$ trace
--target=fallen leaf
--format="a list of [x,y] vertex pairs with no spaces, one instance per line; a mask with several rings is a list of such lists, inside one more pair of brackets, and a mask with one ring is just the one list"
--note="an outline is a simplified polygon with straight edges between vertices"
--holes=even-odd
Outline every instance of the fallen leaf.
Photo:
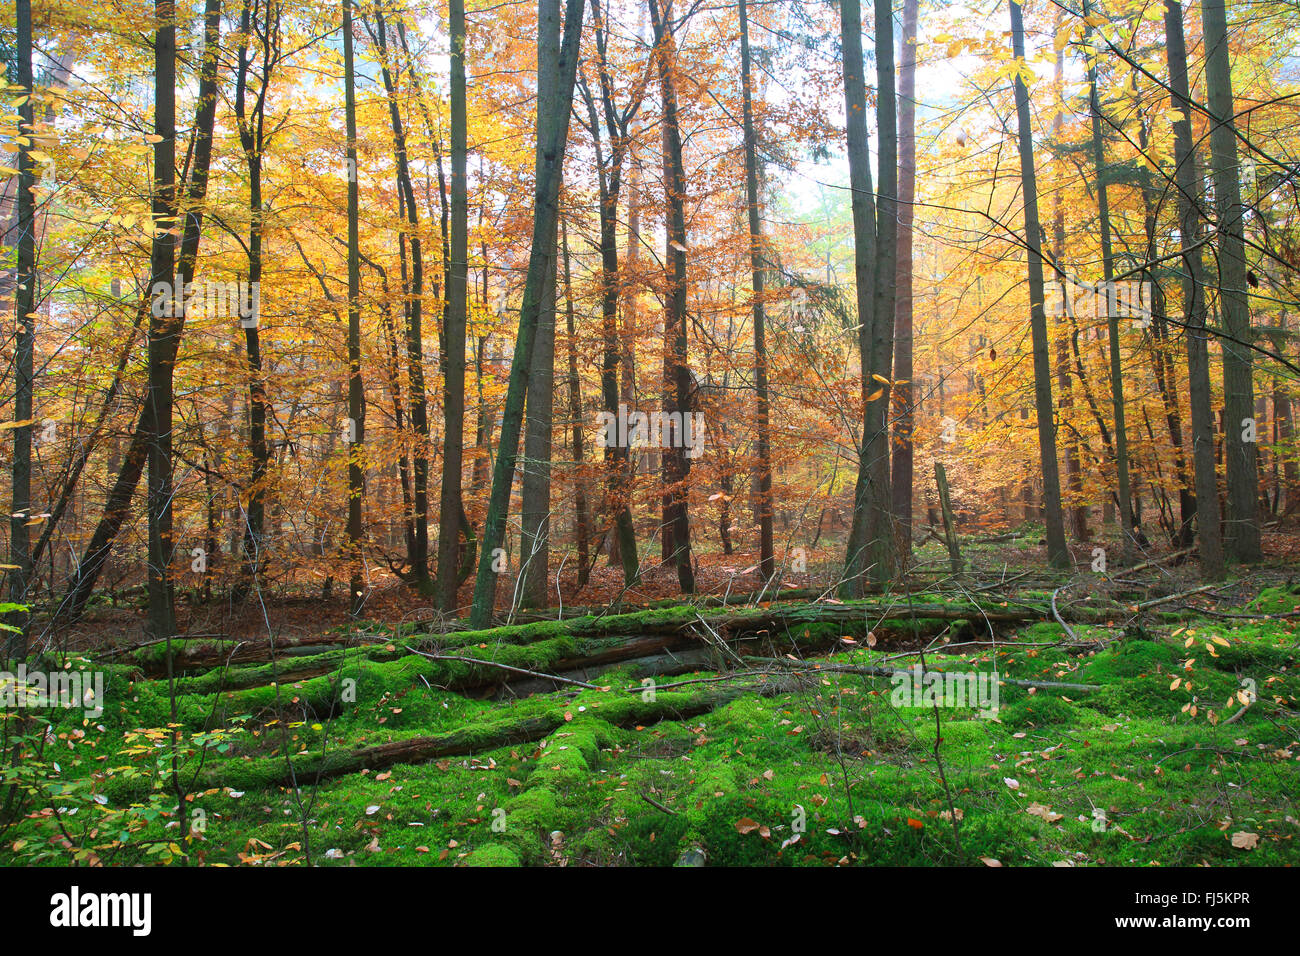
[[1026,807],[1026,812],[1039,817],[1050,823],[1062,819],[1064,815],[1053,811],[1047,806],[1035,802]]
[[1231,843],[1233,847],[1241,849],[1251,850],[1255,849],[1258,843],[1258,834],[1251,832],[1239,831],[1231,835]]

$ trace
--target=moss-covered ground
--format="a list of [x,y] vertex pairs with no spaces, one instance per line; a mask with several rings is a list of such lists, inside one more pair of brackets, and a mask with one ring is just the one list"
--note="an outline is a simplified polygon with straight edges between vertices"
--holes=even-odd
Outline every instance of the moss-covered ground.
[[[969,706],[900,706],[892,677],[865,668],[910,668],[916,641],[868,638],[865,626],[842,626],[834,654],[748,665],[763,674],[700,672],[645,681],[631,664],[599,675],[594,689],[578,686],[519,698],[461,691],[478,666],[421,656],[421,635],[395,632],[387,642],[183,676],[175,682],[141,678],[138,662],[108,668],[102,716],[65,711],[7,714],[6,771],[14,815],[0,827],[0,863],[171,863],[289,865],[671,865],[686,857],[718,865],[1171,865],[1300,863],[1297,617],[1209,618],[1182,614],[1114,625],[1073,625],[1080,651],[1054,622],[1001,631],[996,642],[931,649],[925,665],[949,673],[996,674],[1010,682],[999,685],[995,716]],[[439,637],[437,651],[543,671],[594,639],[563,622]],[[420,737],[454,752],[428,760],[345,770],[352,752]],[[1300,596],[1281,586],[1260,593],[1247,612],[1278,615],[1295,612]],[[514,728],[534,728],[521,742],[498,744]],[[813,636],[811,627],[781,636],[786,643]]]

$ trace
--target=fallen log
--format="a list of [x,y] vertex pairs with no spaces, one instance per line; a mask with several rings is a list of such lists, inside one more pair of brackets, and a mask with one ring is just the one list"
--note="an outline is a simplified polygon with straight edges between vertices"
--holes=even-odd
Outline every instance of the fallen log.
[[[178,674],[227,666],[267,662],[276,659],[305,656],[370,644],[384,644],[392,639],[383,636],[350,637],[334,632],[277,638],[273,642],[265,639],[242,641],[226,639],[172,639],[170,652],[173,673]],[[155,641],[127,652],[124,657],[149,677],[162,677],[168,674],[168,649],[165,642]],[[103,656],[116,656],[110,652]]]
[[1179,550],[1159,558],[1146,561],[1133,566],[1129,568],[1121,569],[1126,573],[1133,573],[1162,565],[1188,556],[1196,552],[1196,547],[1191,547],[1185,549]]
[[[1016,624],[1049,618],[1051,609],[979,604],[898,604],[886,606],[874,602],[855,604],[809,604],[701,612],[691,607],[437,635],[420,635],[396,641],[375,637],[371,644],[252,667],[236,667],[182,680],[181,691],[192,695],[223,693],[220,706],[213,709],[209,721],[220,721],[226,713],[287,714],[283,700],[266,692],[272,681],[291,688],[292,713],[315,719],[337,709],[343,675],[363,682],[370,669],[398,666],[410,681],[477,696],[505,697],[554,690],[575,681],[585,683],[612,667],[636,663],[666,673],[678,673],[677,658],[686,654],[703,669],[725,667],[724,658],[736,659],[737,653],[778,654],[791,649],[802,655],[835,645],[842,635],[874,632],[878,647],[897,636],[907,640],[940,634],[946,622],[962,621]],[[1075,607],[1058,612],[1075,619],[1106,620],[1110,612]],[[222,649],[225,656],[247,659],[257,648]],[[897,635],[890,631],[897,624],[905,625]]]
[[[636,647],[611,646],[603,657],[594,647],[562,665],[568,668],[587,667],[660,652],[688,641],[691,628],[703,619],[709,627],[731,638],[819,624],[852,623],[874,628],[893,622],[914,620],[987,622],[1013,624],[1052,619],[1052,609],[1033,605],[1014,607],[991,603],[807,602],[744,608],[720,605],[711,611],[680,603],[622,614],[601,614],[504,626],[478,631],[415,634],[418,643],[381,634],[348,634],[337,632],[249,641],[176,639],[171,642],[172,671],[179,675],[228,666],[265,663],[361,647],[393,645],[398,654],[405,645],[444,653],[453,647],[504,644],[525,645],[556,637],[629,639],[645,642]],[[168,674],[167,644],[158,642],[131,649],[124,656],[150,678]],[[1075,607],[1062,611],[1069,619],[1085,623],[1107,622],[1124,611]],[[285,663],[285,678],[312,672],[314,664]],[[106,658],[123,654],[120,649],[108,651]]]
[[[561,707],[537,715],[511,720],[504,720],[444,734],[404,739],[347,751],[339,751],[293,759],[261,758],[266,762],[276,761],[285,770],[266,783],[280,787],[303,786],[364,770],[379,770],[399,764],[411,764],[458,756],[471,756],[504,747],[541,740],[570,721]],[[647,725],[665,719],[684,719],[708,713],[747,694],[773,696],[789,692],[799,685],[798,674],[788,678],[758,681],[721,688],[713,688],[694,694],[658,694],[649,700],[614,696],[603,706],[589,708],[583,718],[625,727]],[[205,779],[209,786],[224,785],[215,773]]]
[[[366,770],[381,770],[397,764],[416,764],[453,756],[467,756],[509,746],[543,739],[565,723],[563,712],[557,711],[513,721],[499,721],[491,724],[433,736],[410,738],[348,751],[337,751],[292,761],[282,775],[270,781],[271,785],[284,787],[312,785],[317,782]],[[219,779],[212,784],[221,785]]]

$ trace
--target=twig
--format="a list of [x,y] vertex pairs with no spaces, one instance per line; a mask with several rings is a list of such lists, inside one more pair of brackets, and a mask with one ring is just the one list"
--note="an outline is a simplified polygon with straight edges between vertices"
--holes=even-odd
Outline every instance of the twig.
[[1051,611],[1054,618],[1057,622],[1064,630],[1071,641],[1078,642],[1077,634],[1073,630],[1064,620],[1058,611],[1056,598],[1059,592],[1072,586],[1072,584],[1068,584],[1060,587],[1053,591],[1051,599]]
[[668,807],[651,797],[643,791],[640,795],[647,803],[660,810],[671,815],[678,815],[678,812]]
[[1137,609],[1144,610],[1166,603],[1209,591],[1215,590],[1224,586],[1217,584],[1209,584],[1187,591],[1169,595],[1138,604]]
[[497,668],[521,675],[550,680],[594,690],[602,690],[598,685],[559,676],[512,666],[498,662],[458,656],[434,654],[416,649],[412,649],[415,653],[432,660],[445,661],[453,661]]

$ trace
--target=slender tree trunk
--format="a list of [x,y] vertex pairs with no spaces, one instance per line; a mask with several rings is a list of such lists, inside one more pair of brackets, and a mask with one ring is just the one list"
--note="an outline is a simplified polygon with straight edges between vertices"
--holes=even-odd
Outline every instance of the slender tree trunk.
[[[1125,418],[1122,359],[1117,310],[1115,306],[1114,271],[1107,176],[1101,127],[1101,115],[1095,56],[1087,58],[1092,151],[1097,180],[1098,208],[1105,294],[1101,297],[1106,304],[1118,495],[1121,525],[1121,561],[1127,565],[1134,561],[1134,527]],[[1090,4],[1084,0],[1084,20],[1091,16]],[[1092,39],[1092,26],[1085,29],[1085,38]]]
[[[601,389],[603,412],[618,419],[620,400],[630,408],[626,376],[620,392],[619,373],[626,346],[620,342],[617,313],[620,296],[620,270],[617,241],[617,213],[623,160],[626,155],[628,140],[619,124],[604,60],[604,27],[598,3],[593,2],[594,29],[599,57],[597,64],[602,105],[611,141],[608,161],[602,147],[601,124],[596,101],[584,79],[579,85],[587,108],[597,167],[601,266],[599,290],[602,338]],[[612,513],[614,534],[611,539],[611,563],[617,560],[623,568],[625,585],[629,586],[636,581],[639,571],[631,506],[631,452],[625,443],[615,441],[604,446],[606,478],[604,512]]]
[[1258,510],[1257,443],[1246,439],[1248,429],[1255,432],[1251,346],[1252,336],[1246,280],[1247,269],[1243,235],[1244,209],[1241,200],[1225,5],[1223,0],[1202,0],[1208,105],[1213,125],[1210,137],[1216,213],[1219,239],[1219,295],[1226,337],[1222,340],[1225,417],[1226,469],[1228,498],[1226,548],[1229,557],[1240,562],[1254,562],[1262,559]]
[[[538,152],[545,158],[535,188],[533,231],[529,263],[496,460],[475,585],[471,627],[485,627],[491,622],[497,582],[496,554],[503,544],[508,508],[516,465],[530,366],[543,299],[547,268],[554,264],[547,252],[554,242],[557,225],[560,178],[566,144],[583,17],[583,0],[566,0],[564,34],[557,71],[560,78],[557,85],[556,104],[547,127],[538,131]],[[456,257],[453,241],[453,264]]]
[[[240,294],[240,323],[244,330],[249,376],[249,449],[253,462],[244,525],[244,571],[246,582],[255,582],[264,570],[265,514],[265,487],[269,464],[269,451],[265,436],[266,398],[258,320],[254,305],[260,301],[252,290],[259,289],[263,267],[263,218],[262,167],[265,100],[274,64],[270,31],[278,28],[278,20],[268,3],[260,30],[252,30],[258,11],[256,0],[245,0],[241,15],[235,107],[239,135],[249,175],[249,207],[250,219],[248,253],[250,295],[248,301]],[[267,39],[263,51],[263,72],[250,117],[247,102],[254,55],[249,52],[249,38],[263,31]]]
[[580,588],[587,583],[591,568],[590,551],[590,518],[588,509],[586,479],[584,473],[586,459],[583,426],[583,401],[577,363],[577,345],[574,304],[572,294],[570,260],[566,224],[561,219],[561,247],[565,304],[567,343],[569,412],[574,468],[574,492],[575,526],[578,567],[578,584]]
[[178,205],[176,192],[175,153],[176,10],[172,0],[155,0],[155,101],[154,192],[152,202],[153,232],[150,287],[154,301],[148,337],[148,394],[149,418],[148,441],[148,630],[153,639],[170,641],[176,627],[169,571],[174,545],[172,538],[172,432],[173,362],[167,359],[174,354],[173,341],[180,335],[176,315],[184,310],[184,288],[176,289],[175,260]]
[[1192,138],[1191,113],[1182,6],[1177,0],[1165,0],[1166,43],[1172,106],[1180,116],[1174,123],[1174,147],[1180,239],[1186,275],[1183,285],[1185,335],[1188,360],[1188,382],[1191,416],[1193,463],[1197,517],[1198,551],[1203,578],[1218,581],[1225,576],[1224,557],[1216,472],[1214,431],[1206,325],[1205,274],[1201,244],[1201,226],[1199,214],[1200,180]]
[[[1167,318],[1167,302],[1163,286],[1156,282],[1151,270],[1142,272],[1143,281],[1150,283],[1151,292],[1149,323],[1157,386],[1160,393],[1173,449],[1180,510],[1179,520],[1171,536],[1174,549],[1185,549],[1193,544],[1196,503],[1188,471],[1184,445],[1177,370],[1173,358]],[[1143,201],[1147,260],[1152,261],[1158,258],[1158,214],[1160,198],[1155,188],[1149,167],[1142,163],[1138,175]],[[1149,124],[1145,110],[1138,115],[1139,147],[1145,155],[1149,147]],[[1137,76],[1134,72],[1133,83],[1135,100],[1138,94]]]
[[879,149],[874,306],[872,389],[880,398],[868,405],[874,416],[870,435],[871,491],[869,535],[872,557],[870,578],[881,586],[894,574],[897,553],[891,490],[889,410],[891,402],[898,237],[898,144],[892,0],[874,0],[877,86],[877,118]]
[[[466,32],[463,0],[449,0],[449,32],[451,40],[451,211],[448,296],[444,325],[445,350],[443,471],[440,495],[437,585],[437,605],[448,613],[456,608],[459,574],[459,540],[461,532],[464,417],[465,350],[468,298],[468,233],[466,71]],[[502,445],[500,458],[517,455],[517,433],[511,446]],[[485,539],[480,565],[491,559],[490,549],[499,546],[499,540],[490,546]]]
[[424,285],[423,250],[405,132],[397,97],[397,83],[389,63],[386,24],[381,4],[376,2],[374,8],[376,23],[375,36],[381,58],[381,74],[388,102],[393,138],[398,188],[407,219],[411,256],[411,268],[408,294],[404,298],[406,349],[411,426],[415,433],[415,448],[413,457],[414,499],[413,535],[409,556],[413,582],[420,591],[431,591],[432,583],[429,576],[428,502],[429,460],[429,428],[424,373],[423,334],[422,328]]
[[[1273,388],[1273,407],[1277,430],[1274,458],[1281,458],[1282,478],[1282,490],[1286,503],[1280,513],[1285,518],[1300,508],[1300,463],[1297,459],[1296,432],[1294,421],[1294,403],[1287,389],[1287,382],[1281,378],[1275,378]],[[1287,316],[1283,312],[1278,321],[1280,332],[1273,339],[1274,350],[1281,353],[1287,336]]]
[[348,329],[347,340],[349,371],[348,394],[348,508],[347,537],[348,559],[352,566],[350,582],[350,605],[352,616],[359,616],[365,599],[362,554],[364,479],[364,429],[365,401],[361,367],[359,211],[353,39],[352,0],[343,0],[343,30],[348,181],[347,199],[348,250],[347,255],[348,287]]
[[864,413],[852,521],[847,547],[841,592],[845,596],[860,596],[867,559],[871,482],[870,439],[875,421],[870,395],[874,334],[877,317],[875,313],[875,206],[868,143],[860,0],[841,0],[841,35],[847,122],[846,134],[855,243],[856,302],[859,324],[858,331]]
[[[605,414],[619,416],[619,401],[632,408],[632,358],[627,337],[619,341],[619,300],[621,291],[617,216],[624,161],[629,149],[628,121],[639,106],[643,90],[633,92],[632,104],[622,113],[616,108],[606,56],[606,29],[598,0],[591,0],[591,14],[597,59],[597,72],[604,123],[611,138],[607,161],[601,148],[601,121],[595,100],[585,79],[579,84],[588,113],[595,158],[601,227],[601,329],[603,352],[601,363],[601,400]],[[621,441],[603,450],[606,481],[604,511],[614,516],[614,534],[610,539],[610,561],[622,564],[624,587],[631,587],[641,573],[637,555],[636,527],[632,518],[632,451]],[[637,242],[639,225],[628,222],[628,243]],[[620,367],[624,381],[619,384]]]
[[[9,599],[16,604],[26,605],[35,570],[30,545],[33,396],[35,323],[38,279],[36,267],[36,206],[33,191],[36,179],[30,139],[19,145],[19,180],[17,186],[18,230],[15,308],[17,333],[14,356],[14,421],[21,423],[13,431],[12,493],[11,498]],[[34,133],[34,96],[32,66],[32,14],[30,0],[17,0],[17,47],[18,83],[25,97],[18,109],[22,134],[29,138]],[[6,666],[11,658],[26,658],[29,615],[25,611],[12,614],[9,624],[19,629],[9,633],[1,659]]]
[[[679,415],[683,428],[691,410],[691,381],[688,363],[686,230],[685,207],[686,184],[677,103],[675,46],[670,22],[671,7],[666,5],[662,16],[656,0],[649,2],[657,52],[664,113],[665,179],[668,202],[668,217],[666,258],[671,283],[665,310],[665,353],[670,373],[666,378],[664,409],[667,416]],[[691,463],[686,454],[683,432],[679,430],[663,453],[670,503],[666,517],[672,534],[672,559],[677,569],[679,586],[683,593],[693,593],[695,589],[690,538],[688,477]]]
[[[154,428],[151,418],[152,406],[146,393],[129,445],[105,505],[103,514],[77,566],[77,574],[56,611],[56,620],[75,620],[80,617],[109,555],[113,542],[129,514],[137,486],[143,473]],[[185,218],[177,268],[178,284],[182,289],[192,283],[204,220],[203,203],[206,196],[217,98],[217,74],[221,0],[206,0],[204,57],[199,80],[191,174],[187,195],[187,207],[191,210]],[[175,335],[161,343],[169,352],[160,359],[167,365],[174,363],[185,321],[183,314],[174,317]],[[152,281],[142,308],[152,311],[154,298]]]
[[[746,182],[753,297],[752,308],[755,362],[756,421],[758,469],[758,500],[760,535],[760,575],[764,582],[771,580],[775,573],[772,512],[772,479],[768,368],[765,336],[764,291],[764,251],[758,179],[758,161],[752,102],[751,58],[746,0],[739,0]],[[724,499],[723,533],[725,537],[727,519]]]
[[[1088,509],[1083,497],[1083,485],[1078,440],[1072,431],[1064,435],[1064,461],[1066,476],[1066,485],[1071,504],[1066,510],[1074,538],[1082,543],[1090,538],[1087,523]],[[1069,334],[1065,327],[1064,309],[1060,318],[1062,326],[1056,342],[1056,374],[1062,420],[1068,423],[1073,403],[1070,363]],[[1062,285],[1063,298],[1067,277],[1064,264],[1065,234],[1065,215],[1060,188],[1054,191],[1054,257],[1058,280]],[[1064,48],[1056,53],[1054,81],[1054,94],[1058,101],[1053,123],[1053,137],[1059,144],[1063,125],[1063,118],[1060,106],[1063,93]],[[1064,15],[1058,10],[1055,29],[1060,32]]]
[[[526,422],[524,432],[524,467],[521,482],[522,524],[521,549],[522,599],[524,606],[543,607],[547,604],[548,580],[552,439],[554,416],[556,301],[556,237],[552,235],[546,253],[550,264],[543,283],[541,306],[526,399]],[[561,27],[560,18],[560,0],[538,0],[537,71],[537,129],[541,130],[551,123],[550,114],[556,107],[556,91]],[[537,157],[534,173],[540,178],[542,159]]]
[[489,336],[477,336],[474,348],[474,358],[477,402],[475,444],[475,457],[471,473],[470,494],[475,497],[487,483],[490,472],[490,452],[491,420],[484,394],[485,353]]
[[919,0],[903,0],[903,27],[898,99],[899,131],[898,233],[896,279],[894,382],[895,421],[891,481],[894,517],[897,524],[897,540],[904,564],[910,559],[912,540],[912,510],[914,459],[913,440],[913,273],[912,255],[916,161],[915,118],[916,46]]
[[[1036,406],[1043,485],[1044,513],[1049,563],[1054,567],[1069,568],[1072,563],[1065,539],[1060,489],[1051,383],[1052,371],[1044,301],[1041,237],[1028,91],[1018,72],[1015,79],[1015,97],[1018,119],[1018,148],[1020,157],[1024,210],[1031,312],[1030,317]],[[1010,7],[1013,53],[1018,62],[1024,59],[1024,35],[1020,4],[1012,0]]]
[[[639,162],[632,154],[629,141],[629,176],[627,210],[627,249],[620,288],[623,299],[621,337],[619,347],[620,363],[619,396],[629,410],[637,406],[636,367],[636,344],[640,336],[638,301],[639,287],[638,272],[641,238],[641,170]],[[633,511],[632,490],[641,453],[634,454],[629,450],[626,457],[623,485],[627,490],[618,497],[626,502],[629,540],[635,544],[635,515]],[[617,564],[624,568],[625,582],[635,581],[627,577],[628,565],[622,561],[624,549],[620,543],[623,532],[619,530],[610,540],[609,561],[611,566]],[[632,563],[633,572],[640,573],[636,561]]]

